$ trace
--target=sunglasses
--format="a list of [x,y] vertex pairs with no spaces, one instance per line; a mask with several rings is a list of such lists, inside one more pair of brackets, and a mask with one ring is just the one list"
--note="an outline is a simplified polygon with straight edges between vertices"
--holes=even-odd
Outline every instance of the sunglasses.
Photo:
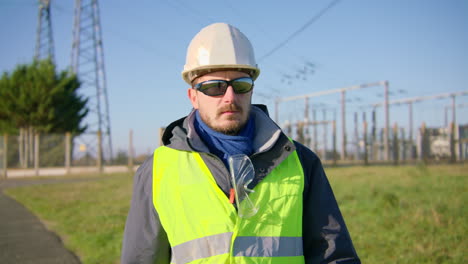
[[249,92],[253,89],[254,85],[253,79],[249,77],[244,77],[228,81],[226,80],[210,80],[198,83],[193,86],[193,88],[209,96],[220,96],[225,94],[229,86],[231,86],[236,94],[241,94]]

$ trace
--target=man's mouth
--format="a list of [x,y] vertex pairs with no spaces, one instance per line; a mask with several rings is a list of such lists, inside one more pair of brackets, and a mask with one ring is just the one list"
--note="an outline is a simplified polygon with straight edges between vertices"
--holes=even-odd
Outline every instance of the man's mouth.
[[242,109],[239,107],[235,105],[228,105],[230,106],[226,106],[220,109],[219,112],[221,114],[231,114],[240,113]]

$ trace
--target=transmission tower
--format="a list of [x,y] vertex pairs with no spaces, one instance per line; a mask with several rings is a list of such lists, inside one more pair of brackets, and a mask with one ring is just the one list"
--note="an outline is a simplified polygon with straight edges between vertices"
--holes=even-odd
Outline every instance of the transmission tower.
[[50,4],[50,0],[39,0],[39,7],[38,24],[36,36],[36,47],[34,59],[39,60],[46,59],[48,58],[54,62],[54,50],[52,29],[51,22]]
[[98,1],[96,0],[75,0],[73,38],[71,60],[71,67],[73,72],[77,74],[82,84],[82,91],[89,98],[88,105],[90,111],[87,120],[88,129],[87,132],[96,135],[98,132],[101,136],[101,140],[94,144],[87,142],[88,147],[96,146],[102,150],[101,155],[107,156],[108,160],[112,160],[112,146],[110,120],[108,98],[106,86],[106,80],[102,37]]

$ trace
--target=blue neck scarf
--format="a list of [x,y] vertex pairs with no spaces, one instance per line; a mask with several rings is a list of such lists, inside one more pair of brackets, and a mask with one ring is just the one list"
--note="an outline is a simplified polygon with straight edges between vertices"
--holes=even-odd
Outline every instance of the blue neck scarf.
[[254,118],[250,116],[246,124],[239,134],[234,136],[222,134],[222,133],[215,131],[209,127],[205,123],[201,118],[197,109],[195,116],[194,126],[197,133],[207,146],[211,153],[219,157],[229,169],[228,160],[229,156],[237,154],[243,154],[250,156],[253,151],[253,139],[255,128]]

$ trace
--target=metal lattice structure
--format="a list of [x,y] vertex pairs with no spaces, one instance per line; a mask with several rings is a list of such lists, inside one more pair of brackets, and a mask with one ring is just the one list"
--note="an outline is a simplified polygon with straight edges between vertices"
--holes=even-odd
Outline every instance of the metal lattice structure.
[[36,47],[34,59],[38,60],[50,58],[54,63],[54,50],[52,28],[51,23],[50,0],[39,0],[39,7],[38,22],[36,38]]
[[[73,72],[77,74],[82,84],[81,91],[89,98],[88,105],[90,111],[86,119],[88,127],[87,134],[100,134],[103,139],[93,144],[92,142],[85,142],[88,148],[99,147],[97,152],[106,157],[107,161],[112,159],[112,148],[111,131],[108,98],[106,84],[106,80],[102,37],[98,1],[96,0],[75,0],[73,38],[71,60],[71,67]],[[91,137],[94,141],[97,137]]]

